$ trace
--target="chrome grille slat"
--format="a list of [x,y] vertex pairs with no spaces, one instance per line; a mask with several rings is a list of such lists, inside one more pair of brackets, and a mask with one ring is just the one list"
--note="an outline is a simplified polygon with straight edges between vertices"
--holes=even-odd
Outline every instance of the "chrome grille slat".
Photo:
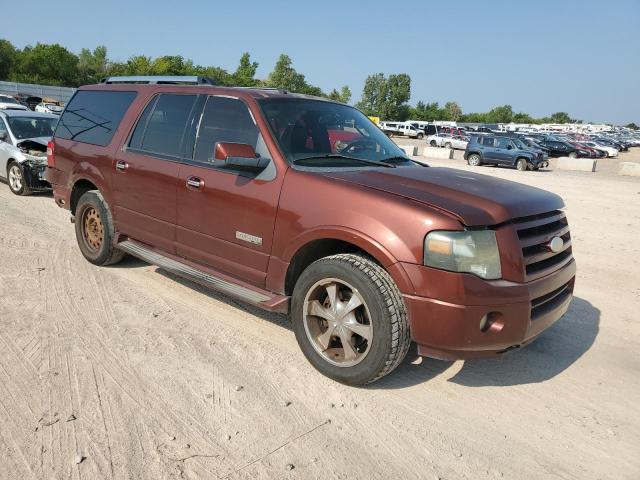
[[[550,274],[568,264],[573,259],[570,229],[564,211],[553,211],[542,214],[513,220],[512,224],[516,232],[522,253],[523,270],[524,280],[529,281],[537,279]],[[557,252],[552,252],[547,245],[555,237],[561,237],[564,242],[563,248]]]

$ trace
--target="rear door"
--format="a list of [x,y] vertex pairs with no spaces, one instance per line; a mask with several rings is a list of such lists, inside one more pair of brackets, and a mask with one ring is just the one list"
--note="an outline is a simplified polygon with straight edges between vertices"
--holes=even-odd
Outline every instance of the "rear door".
[[482,162],[490,164],[494,164],[498,162],[496,150],[495,145],[497,140],[493,137],[486,137],[486,136],[481,139],[482,151],[483,155]]
[[191,147],[188,132],[194,121],[194,111],[198,96],[193,94],[175,94],[164,93],[154,96],[139,118],[126,147],[117,152],[113,165],[113,184],[115,203],[114,214],[118,230],[125,235],[170,253],[175,253],[176,195],[180,165],[185,159]]
[[209,96],[199,120],[193,158],[193,163],[180,167],[177,195],[178,202],[177,217],[177,253],[181,256],[209,266],[258,286],[264,286],[272,241],[279,196],[284,175],[278,176],[273,160],[265,170],[258,174],[230,168],[214,159],[215,145],[220,142],[250,144],[261,157],[273,158],[267,147],[251,113],[246,104],[238,98],[226,96]]

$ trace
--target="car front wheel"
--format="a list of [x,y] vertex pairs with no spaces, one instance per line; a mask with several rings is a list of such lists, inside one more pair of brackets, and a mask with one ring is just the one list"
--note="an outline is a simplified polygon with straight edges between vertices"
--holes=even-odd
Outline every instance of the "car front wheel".
[[437,146],[437,142],[434,140],[433,139],[430,143],[430,144],[432,147],[436,147]]
[[293,293],[291,315],[296,338],[306,358],[320,373],[341,383],[358,386],[373,382],[391,372],[401,363],[410,346],[409,324],[405,305],[398,289],[391,277],[382,267],[369,258],[352,254],[340,254],[318,260],[305,269],[297,282]]
[[27,186],[25,167],[22,165],[14,161],[9,164],[7,172],[7,176],[10,190],[13,194],[23,196],[32,193],[28,185]]
[[480,155],[476,154],[471,154],[470,156],[469,154],[467,161],[470,166],[477,166],[481,165],[481,162]]
[[516,165],[517,170],[522,171],[526,171],[528,166],[527,164],[527,160],[522,158],[521,158],[517,160]]

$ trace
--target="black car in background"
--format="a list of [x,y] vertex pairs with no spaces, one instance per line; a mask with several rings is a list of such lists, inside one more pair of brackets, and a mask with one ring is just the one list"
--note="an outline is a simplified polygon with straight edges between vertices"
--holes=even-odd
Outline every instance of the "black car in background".
[[575,158],[590,157],[590,151],[581,149],[563,141],[553,140],[541,140],[536,142],[544,149],[550,157],[570,157]]

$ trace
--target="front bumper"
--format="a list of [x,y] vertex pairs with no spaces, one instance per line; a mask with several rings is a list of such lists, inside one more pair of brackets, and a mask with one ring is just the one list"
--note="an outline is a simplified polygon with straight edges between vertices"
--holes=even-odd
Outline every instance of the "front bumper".
[[[422,355],[445,360],[452,360],[492,356],[526,345],[554,323],[567,311],[573,295],[576,268],[574,260],[550,275],[527,283],[518,283],[504,280],[486,281],[472,275],[446,272],[411,264],[402,264],[416,290],[416,294],[402,294],[409,314],[412,338],[418,345],[418,352]],[[487,314],[493,323],[481,332],[480,321]]]
[[37,164],[27,160],[22,165],[25,177],[25,180],[30,189],[36,191],[45,191],[51,189],[51,185],[45,178],[45,174],[46,164]]

